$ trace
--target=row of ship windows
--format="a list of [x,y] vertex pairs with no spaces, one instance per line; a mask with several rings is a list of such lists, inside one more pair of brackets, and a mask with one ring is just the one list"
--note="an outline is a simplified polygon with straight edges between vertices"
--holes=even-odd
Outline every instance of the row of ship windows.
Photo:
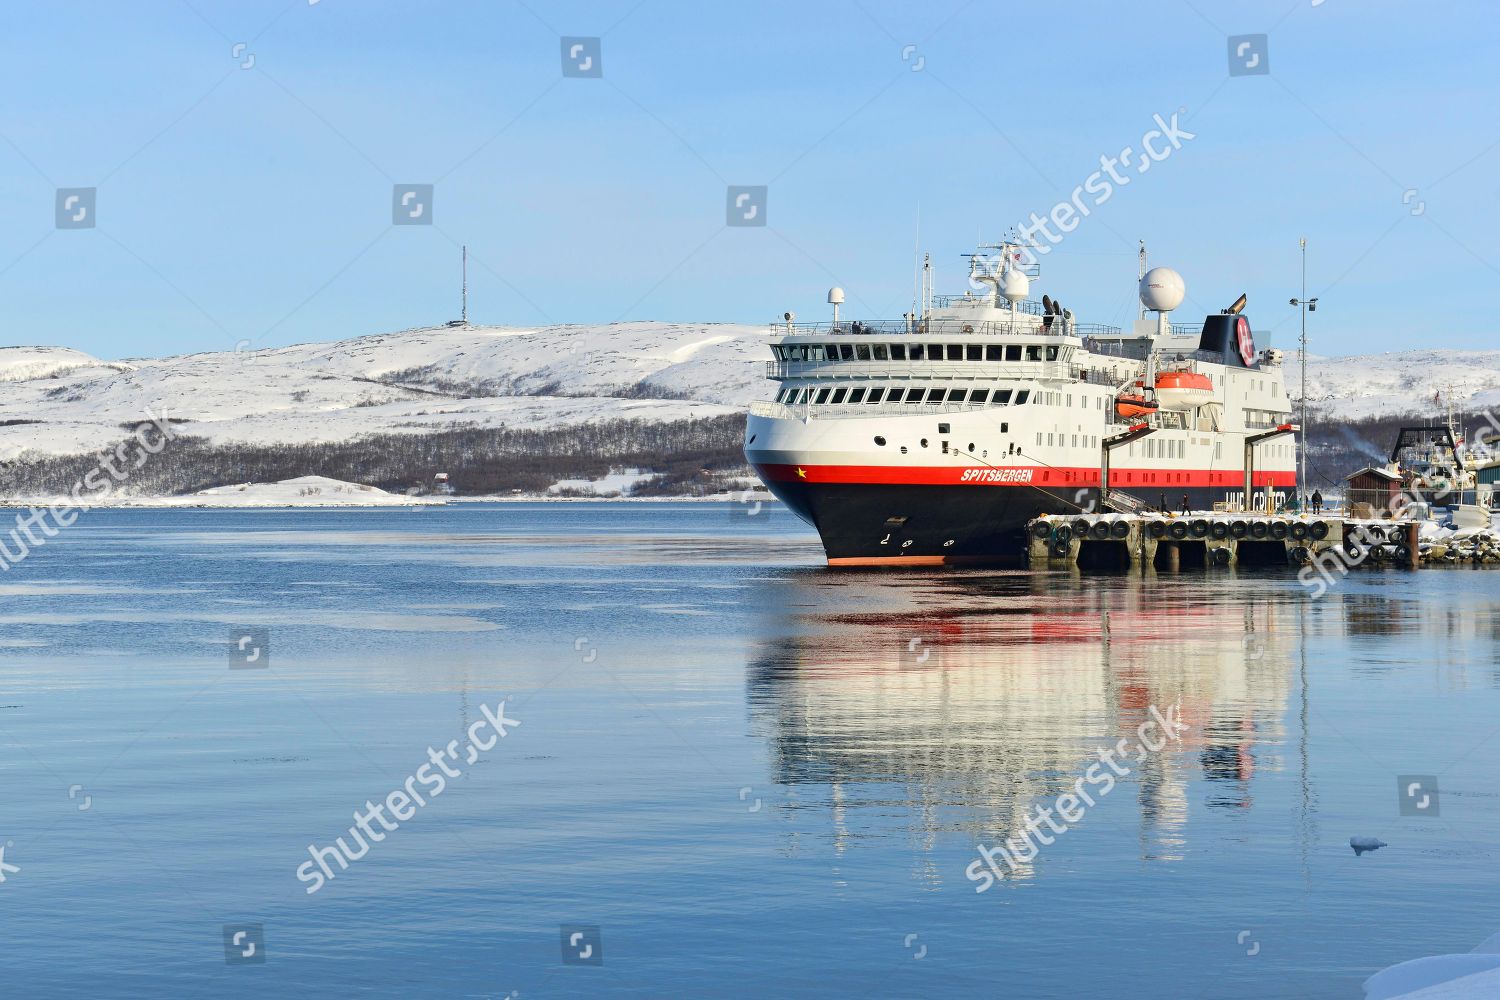
[[[1062,347],[1058,345],[927,344],[832,343],[805,345],[775,345],[773,350],[777,359],[785,361],[922,361],[1057,361]],[[1069,350],[1061,356],[1065,359],[1071,354]]]
[[955,389],[895,386],[850,387],[817,386],[803,387],[794,386],[781,389],[775,401],[788,405],[841,405],[893,403],[922,404],[957,404],[1001,406],[1027,404],[1031,394],[1029,390],[991,389]]
[[1036,445],[1041,446],[1071,447],[1079,447],[1098,448],[1100,440],[1098,436],[1071,434],[1071,446],[1069,440],[1070,435],[1062,433],[1044,433],[1038,432],[1036,436]]

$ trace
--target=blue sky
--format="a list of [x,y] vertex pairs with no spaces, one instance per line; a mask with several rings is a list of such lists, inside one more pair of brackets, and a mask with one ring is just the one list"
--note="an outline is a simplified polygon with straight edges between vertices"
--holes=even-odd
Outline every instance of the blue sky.
[[[472,248],[470,319],[490,323],[769,320],[788,308],[821,319],[830,283],[848,289],[846,313],[893,318],[910,306],[917,211],[942,291],[964,288],[964,253],[1035,212],[1046,213],[1115,153],[1173,112],[1195,137],[1100,205],[1045,259],[1041,284],[1087,321],[1127,323],[1133,315],[1136,240],[1185,276],[1190,302],[1176,318],[1190,321],[1248,291],[1254,324],[1284,348],[1296,341],[1297,237],[1306,235],[1315,352],[1343,354],[1432,346],[1493,347],[1492,293],[1500,276],[1497,97],[1500,11],[1480,1],[1420,10],[1407,0],[1022,4],[829,0],[757,3],[325,0],[158,1],[16,5],[0,43],[0,181],[0,294],[5,344],[66,344],[109,359],[326,340],[440,322],[456,315],[458,243]],[[726,186],[768,184],[767,226],[725,228]],[[603,79],[563,79],[559,35],[601,37]],[[96,229],[55,229],[56,188],[97,187]],[[391,226],[393,185],[433,183],[432,226]],[[1267,33],[1269,75],[1230,76],[1227,35]]]

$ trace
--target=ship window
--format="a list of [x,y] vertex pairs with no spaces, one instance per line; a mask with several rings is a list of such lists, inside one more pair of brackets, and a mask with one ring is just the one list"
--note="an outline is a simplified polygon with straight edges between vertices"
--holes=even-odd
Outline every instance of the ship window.
[[1036,436],[1037,444],[1039,447],[1042,443],[1042,435],[1039,431]]
[[993,405],[1003,406],[1009,405],[1012,393],[1010,389],[998,389],[994,391]]
[[797,392],[794,403],[801,404],[806,402],[808,394],[810,390],[807,388],[802,388],[797,390]]
[[857,404],[863,401],[866,391],[864,387],[851,388],[848,399],[848,403],[853,404]]
[[965,346],[966,355],[966,359],[972,361],[978,361],[982,360],[983,350],[984,345],[976,344],[970,344]]
[[940,388],[934,388],[928,390],[926,401],[929,404],[943,403],[945,399],[946,391]]
[[985,345],[985,361],[1001,361],[1003,358],[1003,348],[999,345]]
[[924,345],[920,344],[911,344],[908,353],[908,360],[915,361],[923,360],[924,356]]
[[875,436],[873,439],[875,444],[882,447],[886,445],[886,439],[882,436]]
[[807,349],[808,351],[808,360],[813,361],[824,361],[824,349],[822,345],[809,345]]
[[778,394],[777,398],[778,402],[789,403],[795,394],[796,390],[792,388],[783,388]]
[[1026,360],[1031,361],[1041,361],[1041,349],[1039,345],[1030,345],[1026,347]]
[[1000,429],[1002,433],[1008,433],[1008,422],[1001,422]]
[[1020,361],[1022,356],[1020,345],[1008,345],[1005,349],[1005,360],[1010,361]]
[[964,403],[968,394],[968,390],[959,389],[957,390],[950,390],[946,401],[951,404],[956,403]]
[[813,401],[817,406],[825,403],[831,391],[831,387],[823,387],[817,390],[817,393]]
[[881,402],[885,392],[884,387],[876,387],[870,388],[868,397],[865,402],[868,404],[875,404]]
[[905,389],[899,386],[890,388],[885,402],[892,403],[901,402]]
[[969,401],[970,405],[984,405],[988,400],[990,392],[988,389],[977,389],[970,392]]
[[852,360],[854,356],[853,346],[849,344],[842,345],[839,345],[838,349],[842,360]]
[[1075,434],[1071,436],[1071,443],[1072,447],[1078,447],[1078,435]]
[[965,354],[965,345],[957,344],[949,344],[947,347],[947,360],[952,361],[959,361],[964,360]]
[[843,403],[848,392],[847,388],[840,387],[834,391],[829,402],[833,405],[837,405]]
[[1058,354],[1059,348],[1055,345],[1046,347],[1046,360],[1050,361],[1054,361],[1058,359]]
[[1054,445],[1054,439],[1055,435],[1052,433],[1047,433],[1047,443],[1049,447]]
[[919,443],[920,443],[921,447],[926,448],[929,444],[928,439],[922,438]]
[[940,344],[929,344],[927,347],[927,354],[928,360],[939,361],[944,360],[945,354],[944,345]]
[[1024,405],[1028,402],[1029,390],[1017,390],[1015,396],[1014,405]]
[[899,344],[892,344],[890,347],[890,360],[899,361],[907,360],[907,354],[905,345]]
[[907,391],[905,402],[908,404],[918,404],[922,402],[925,394],[923,388],[912,388]]
[[887,345],[883,344],[873,344],[873,354],[874,360],[883,361],[888,360],[888,352]]
[[1073,404],[1073,398],[1071,393],[1066,395],[1066,405],[1070,408]]
[[860,361],[867,361],[871,360],[870,349],[870,345],[866,344],[858,344],[855,349],[856,359]]

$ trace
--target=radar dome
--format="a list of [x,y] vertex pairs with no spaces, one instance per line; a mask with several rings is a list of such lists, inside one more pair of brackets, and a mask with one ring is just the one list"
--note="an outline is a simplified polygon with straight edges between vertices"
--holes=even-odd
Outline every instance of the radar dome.
[[828,291],[827,302],[835,305],[842,304],[845,300],[845,295],[844,291],[841,287],[835,286]]
[[1140,280],[1140,298],[1142,303],[1149,311],[1168,312],[1177,308],[1182,302],[1185,296],[1185,284],[1179,273],[1170,268],[1159,267],[1150,269]]
[[1029,292],[1029,279],[1027,275],[1016,269],[1010,269],[1005,272],[1000,284],[1000,292],[1005,299],[1010,302],[1017,302],[1027,299]]

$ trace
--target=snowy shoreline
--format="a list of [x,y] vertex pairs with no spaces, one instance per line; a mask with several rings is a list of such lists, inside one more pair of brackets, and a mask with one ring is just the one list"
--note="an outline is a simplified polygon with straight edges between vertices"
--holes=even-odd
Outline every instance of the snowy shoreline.
[[187,495],[162,496],[109,497],[79,502],[65,496],[17,497],[0,498],[0,509],[22,509],[87,505],[94,508],[121,509],[363,509],[399,507],[425,507],[481,503],[558,503],[769,502],[772,498],[763,490],[737,491],[701,496],[560,496],[553,494],[514,494],[468,497],[394,494],[376,487],[309,475],[276,483],[252,483],[214,488]]

